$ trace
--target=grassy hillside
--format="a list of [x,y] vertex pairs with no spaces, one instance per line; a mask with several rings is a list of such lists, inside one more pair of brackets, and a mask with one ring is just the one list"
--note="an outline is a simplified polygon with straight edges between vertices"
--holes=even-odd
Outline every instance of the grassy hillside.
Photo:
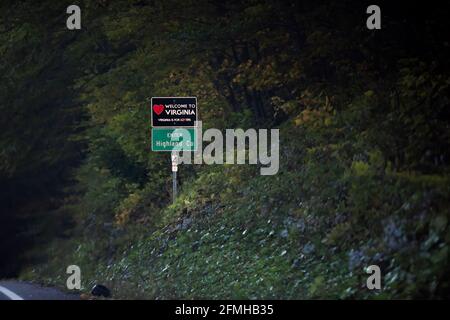
[[[115,296],[158,299],[179,298],[416,298],[445,297],[448,292],[448,204],[449,184],[448,177],[396,171],[383,167],[383,157],[376,151],[364,152],[340,137],[330,140],[329,136],[339,125],[339,117],[335,116],[311,130],[290,120],[282,127],[283,147],[280,172],[275,176],[260,176],[257,168],[242,165],[204,167],[196,177],[184,182],[182,192],[176,203],[155,211],[145,207],[143,203],[152,196],[153,190],[141,190],[128,196],[122,203],[120,214],[129,214],[131,220],[143,215],[151,221],[142,228],[127,225],[94,242],[74,241],[61,252],[55,251],[49,264],[34,270],[30,277],[46,275],[52,284],[62,283],[66,277],[60,267],[62,255],[65,265],[75,261],[83,267],[86,290],[97,281],[105,282],[114,289]],[[364,266],[378,264],[385,273],[382,292],[366,290]],[[182,165],[182,172],[193,169]],[[352,160],[355,153],[361,160]]]

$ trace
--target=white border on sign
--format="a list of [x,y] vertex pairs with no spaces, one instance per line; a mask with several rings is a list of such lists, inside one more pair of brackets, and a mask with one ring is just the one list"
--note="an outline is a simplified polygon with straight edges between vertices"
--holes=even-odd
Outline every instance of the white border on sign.
[[[195,128],[197,127],[198,119],[198,110],[197,97],[152,97],[151,100],[151,127],[154,128]],[[189,98],[192,99],[192,98],[195,99],[196,111],[196,118],[193,126],[153,126],[153,100],[154,98],[159,99],[161,98],[166,99]]]

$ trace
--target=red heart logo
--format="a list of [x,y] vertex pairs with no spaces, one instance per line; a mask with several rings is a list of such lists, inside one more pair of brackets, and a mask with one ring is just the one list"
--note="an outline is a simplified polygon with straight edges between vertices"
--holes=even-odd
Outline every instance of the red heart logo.
[[160,115],[164,110],[164,105],[160,104],[162,105],[155,104],[154,106],[153,104],[153,111],[158,115]]

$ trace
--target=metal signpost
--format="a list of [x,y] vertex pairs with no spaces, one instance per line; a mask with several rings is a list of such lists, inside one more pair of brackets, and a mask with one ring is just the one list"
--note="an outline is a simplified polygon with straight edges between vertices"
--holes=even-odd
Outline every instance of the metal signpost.
[[173,203],[177,196],[177,186],[178,158],[177,151],[190,152],[196,151],[196,135],[198,115],[197,104],[197,97],[154,97],[151,99],[152,143],[152,151],[160,152],[163,151],[171,151],[171,159],[173,183]]
[[173,202],[175,202],[177,195],[177,180],[178,162],[178,155],[173,152],[171,156],[172,164],[172,168],[173,186],[173,195],[172,193]]

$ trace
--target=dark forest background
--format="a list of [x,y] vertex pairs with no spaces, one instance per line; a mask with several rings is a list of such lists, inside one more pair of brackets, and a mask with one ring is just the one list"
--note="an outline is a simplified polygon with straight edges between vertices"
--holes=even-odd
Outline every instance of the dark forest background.
[[[382,15],[382,30],[366,29],[368,1],[277,1],[263,0],[217,1],[211,0],[0,1],[0,277],[15,277],[64,287],[66,266],[77,263],[82,269],[84,291],[97,281],[108,284],[117,297],[172,298],[443,298],[449,296],[449,142],[449,12],[447,2],[378,1]],[[170,155],[150,152],[150,97],[155,96],[197,96],[203,128],[281,128],[280,171],[276,176],[260,176],[256,166],[182,166],[180,170],[181,193],[175,204],[171,204]],[[383,272],[383,290],[374,292],[365,289],[365,266],[379,264]],[[66,30],[66,7],[77,3],[82,9],[82,30]]]

